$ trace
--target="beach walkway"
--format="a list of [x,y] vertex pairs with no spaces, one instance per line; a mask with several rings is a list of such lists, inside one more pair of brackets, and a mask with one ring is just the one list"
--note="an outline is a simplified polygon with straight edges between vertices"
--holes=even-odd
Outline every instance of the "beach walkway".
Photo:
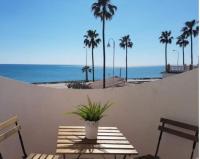
[[[116,77],[112,78],[106,79],[106,88],[113,87],[121,87],[125,86],[125,82],[123,78]],[[88,85],[93,89],[98,89],[103,88],[103,80],[98,80],[100,81],[96,81]]]

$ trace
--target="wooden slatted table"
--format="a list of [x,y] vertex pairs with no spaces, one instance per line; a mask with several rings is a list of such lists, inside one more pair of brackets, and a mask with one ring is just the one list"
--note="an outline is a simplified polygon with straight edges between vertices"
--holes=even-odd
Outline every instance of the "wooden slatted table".
[[93,140],[87,139],[85,137],[85,128],[81,126],[59,126],[58,133],[57,146],[56,153],[63,156],[64,159],[66,154],[77,154],[78,158],[83,154],[92,154],[113,155],[123,155],[123,158],[125,159],[127,155],[137,155],[138,153],[137,151],[123,135],[119,130],[117,127],[99,127],[98,132],[97,140]]

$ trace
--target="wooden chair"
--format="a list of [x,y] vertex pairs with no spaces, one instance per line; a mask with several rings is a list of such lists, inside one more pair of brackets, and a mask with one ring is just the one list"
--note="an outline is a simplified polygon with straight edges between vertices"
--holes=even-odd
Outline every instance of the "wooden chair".
[[[192,159],[195,148],[198,141],[198,133],[199,129],[198,126],[191,125],[186,123],[176,121],[164,118],[161,118],[160,121],[162,125],[159,125],[158,130],[160,130],[160,133],[158,142],[155,154],[154,156],[149,154],[150,155],[141,156],[134,159],[159,159],[158,153],[160,144],[160,142],[162,138],[163,133],[166,133],[178,136],[189,140],[193,141],[192,150],[190,157],[190,159]],[[192,132],[188,134],[188,130]],[[173,126],[174,127],[169,127],[169,126]],[[175,128],[179,128],[178,130]],[[186,130],[187,132],[185,132]]]
[[[41,154],[32,153],[28,156],[25,150],[24,144],[22,138],[21,132],[20,131],[21,127],[18,123],[18,121],[17,116],[15,116],[11,118],[6,121],[5,121],[1,123],[0,124],[0,142],[4,141],[6,139],[16,133],[18,133],[18,135],[22,150],[23,154],[22,158],[25,159],[59,159],[59,156],[55,155],[51,155]],[[3,157],[1,153],[0,154],[0,159],[3,159]]]

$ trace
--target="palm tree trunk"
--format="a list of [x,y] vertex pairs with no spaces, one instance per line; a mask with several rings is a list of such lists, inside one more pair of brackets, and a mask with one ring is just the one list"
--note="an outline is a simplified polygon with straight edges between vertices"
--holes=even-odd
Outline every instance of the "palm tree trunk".
[[93,83],[94,81],[94,56],[93,52],[94,48],[92,46],[92,65],[93,77]]
[[184,46],[182,47],[183,53],[183,68],[185,64],[185,63],[184,50]]
[[102,36],[103,42],[103,87],[104,89],[106,84],[105,83],[105,69],[106,59],[105,55],[106,57],[105,48],[105,19],[103,16],[103,23],[102,34],[103,38]]
[[193,41],[192,34],[190,35],[191,41],[191,68],[193,68]]
[[86,82],[88,82],[88,71],[87,69],[85,73],[86,77]]
[[126,48],[126,83],[127,81],[127,74],[128,76],[127,67],[127,45]]
[[166,73],[168,71],[167,68],[167,43],[165,43],[165,67]]

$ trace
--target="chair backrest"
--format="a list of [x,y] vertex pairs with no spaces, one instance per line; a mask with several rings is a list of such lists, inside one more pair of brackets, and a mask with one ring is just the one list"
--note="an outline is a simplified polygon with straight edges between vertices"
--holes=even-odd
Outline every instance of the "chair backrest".
[[[18,133],[18,135],[22,149],[23,153],[23,158],[26,158],[27,156],[27,154],[26,154],[22,138],[20,131],[21,127],[18,123],[18,119],[17,116],[15,116],[5,121],[0,123],[0,143],[5,140],[9,137],[15,134],[16,133]],[[2,159],[3,158],[0,152],[0,159]]]
[[174,135],[187,139],[193,141],[192,151],[191,154],[190,159],[194,158],[193,157],[193,155],[196,145],[196,144],[198,141],[198,137],[199,127],[194,125],[189,124],[181,122],[168,119],[164,118],[161,118],[160,121],[162,125],[159,125],[158,130],[160,130],[160,134],[156,150],[155,157],[157,157],[158,152],[163,132]]

